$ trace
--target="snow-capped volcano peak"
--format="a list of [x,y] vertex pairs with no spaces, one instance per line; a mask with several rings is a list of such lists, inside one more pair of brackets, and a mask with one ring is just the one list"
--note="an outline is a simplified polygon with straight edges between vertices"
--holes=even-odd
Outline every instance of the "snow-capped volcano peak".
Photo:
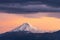
[[33,33],[37,31],[36,28],[27,23],[25,23],[13,30],[14,31],[24,31],[33,32]]

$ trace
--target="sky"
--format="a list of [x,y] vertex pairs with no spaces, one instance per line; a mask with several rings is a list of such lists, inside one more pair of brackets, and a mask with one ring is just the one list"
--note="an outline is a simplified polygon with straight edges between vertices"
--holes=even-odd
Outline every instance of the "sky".
[[13,30],[14,29],[17,27],[18,27],[24,23],[26,23],[26,22],[30,24],[34,27],[36,27],[39,31],[44,32],[50,32],[60,30],[60,0],[0,0],[0,33],[2,33]]

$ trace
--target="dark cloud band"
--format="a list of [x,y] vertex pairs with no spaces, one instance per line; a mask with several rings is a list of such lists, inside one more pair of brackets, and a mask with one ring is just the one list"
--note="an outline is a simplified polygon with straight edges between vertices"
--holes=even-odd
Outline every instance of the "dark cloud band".
[[19,3],[4,3],[0,4],[0,13],[2,10],[2,12],[15,13],[26,13],[39,12],[60,12],[60,8],[51,7],[44,4],[37,4],[33,3],[29,4],[31,3],[27,4],[23,4],[23,5]]
[[26,13],[39,12],[60,12],[60,0],[0,0],[0,13],[2,10],[2,12],[15,13]]
[[[43,4],[50,5],[48,6],[60,7],[60,0],[0,0],[1,4],[3,1],[3,3],[7,2],[10,3],[8,2],[12,3],[10,2],[15,3],[19,3],[17,2],[22,3],[32,2],[41,2]],[[39,4],[40,4],[41,3],[39,3]]]

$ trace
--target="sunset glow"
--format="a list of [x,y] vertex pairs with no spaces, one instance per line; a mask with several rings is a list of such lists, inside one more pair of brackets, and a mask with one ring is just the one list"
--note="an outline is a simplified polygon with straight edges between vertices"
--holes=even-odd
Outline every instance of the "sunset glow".
[[26,22],[31,24],[31,25],[35,27],[39,30],[44,32],[47,31],[53,31],[60,30],[60,18],[52,17],[45,16],[34,18],[30,18],[22,16],[23,15],[18,16],[15,14],[2,13],[0,13],[0,33],[6,32],[11,30],[19,26],[24,23],[26,23]]

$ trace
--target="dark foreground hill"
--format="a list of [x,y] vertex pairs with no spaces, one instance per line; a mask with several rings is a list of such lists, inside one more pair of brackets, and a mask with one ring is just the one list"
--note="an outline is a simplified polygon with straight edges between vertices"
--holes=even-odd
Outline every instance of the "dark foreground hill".
[[18,31],[20,32],[8,32],[0,35],[0,40],[60,40],[60,31],[55,32],[51,33],[30,33],[24,32]]

